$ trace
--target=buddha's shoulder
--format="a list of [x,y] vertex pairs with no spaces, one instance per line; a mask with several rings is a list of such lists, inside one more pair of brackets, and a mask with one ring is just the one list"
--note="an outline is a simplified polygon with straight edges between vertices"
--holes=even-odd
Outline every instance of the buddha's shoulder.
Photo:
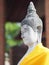
[[48,48],[44,46],[43,45],[42,50],[43,52],[47,54],[49,54],[49,48]]

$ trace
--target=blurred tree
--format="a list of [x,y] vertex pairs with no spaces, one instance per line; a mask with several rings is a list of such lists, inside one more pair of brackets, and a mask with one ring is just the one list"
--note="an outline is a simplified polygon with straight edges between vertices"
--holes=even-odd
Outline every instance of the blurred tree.
[[23,42],[21,41],[23,40],[19,39],[18,40],[14,38],[16,37],[20,34],[21,24],[19,23],[14,23],[8,22],[6,23],[5,24],[5,33],[6,45],[6,52],[8,52],[10,48],[10,47],[14,46],[19,45]]

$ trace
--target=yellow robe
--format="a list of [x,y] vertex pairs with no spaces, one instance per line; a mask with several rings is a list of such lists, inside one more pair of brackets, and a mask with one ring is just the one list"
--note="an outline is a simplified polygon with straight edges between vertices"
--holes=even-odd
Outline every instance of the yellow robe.
[[49,49],[43,46],[42,43],[41,43],[37,44],[37,45],[34,49],[34,50],[29,53],[29,54],[24,57],[24,58],[20,63],[20,65],[49,65]]

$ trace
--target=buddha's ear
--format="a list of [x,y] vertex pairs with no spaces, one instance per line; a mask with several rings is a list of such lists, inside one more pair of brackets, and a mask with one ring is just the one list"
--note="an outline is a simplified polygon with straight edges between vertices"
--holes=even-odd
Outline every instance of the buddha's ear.
[[38,33],[42,33],[42,26],[37,26]]
[[41,42],[42,38],[42,26],[37,26],[38,38],[38,42]]

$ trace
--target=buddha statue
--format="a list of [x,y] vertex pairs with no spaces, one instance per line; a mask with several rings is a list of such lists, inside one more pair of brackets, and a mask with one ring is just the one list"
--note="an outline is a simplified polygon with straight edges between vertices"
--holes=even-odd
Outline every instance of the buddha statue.
[[21,26],[21,36],[23,40],[24,44],[28,46],[28,50],[27,51],[20,61],[19,61],[17,65],[26,65],[24,64],[31,65],[49,65],[49,61],[48,63],[49,57],[49,49],[43,46],[41,41],[42,37],[43,24],[41,19],[40,18],[37,13],[34,5],[33,2],[30,2],[30,3],[27,10],[27,14],[23,20],[22,19]]

